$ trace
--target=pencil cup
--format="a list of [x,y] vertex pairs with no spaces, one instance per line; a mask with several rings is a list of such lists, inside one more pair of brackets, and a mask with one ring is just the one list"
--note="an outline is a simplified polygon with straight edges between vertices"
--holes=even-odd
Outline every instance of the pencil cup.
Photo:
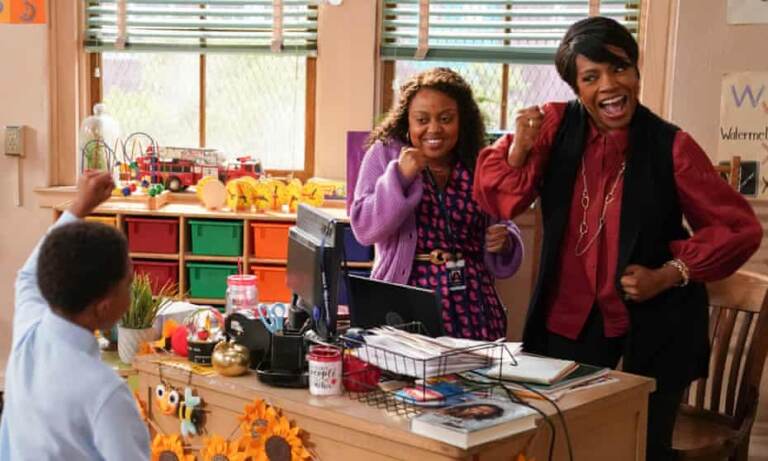
[[342,370],[342,361],[340,349],[328,346],[316,345],[310,347],[307,357],[309,372],[309,390],[312,395],[336,395],[341,394]]

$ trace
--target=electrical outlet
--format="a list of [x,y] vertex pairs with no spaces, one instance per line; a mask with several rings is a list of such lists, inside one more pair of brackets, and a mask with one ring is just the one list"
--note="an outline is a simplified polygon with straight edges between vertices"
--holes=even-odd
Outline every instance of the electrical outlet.
[[5,154],[11,156],[23,156],[24,133],[23,126],[6,126],[5,129],[4,145],[5,149]]

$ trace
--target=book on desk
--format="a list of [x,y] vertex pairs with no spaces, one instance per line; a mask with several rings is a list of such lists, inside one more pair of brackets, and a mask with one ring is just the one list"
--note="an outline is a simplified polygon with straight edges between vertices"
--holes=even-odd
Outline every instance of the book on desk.
[[415,417],[411,421],[411,431],[417,434],[436,439],[465,449],[531,429],[536,428],[535,411],[525,406],[508,401],[493,399],[478,399],[450,406],[437,411],[425,413]]

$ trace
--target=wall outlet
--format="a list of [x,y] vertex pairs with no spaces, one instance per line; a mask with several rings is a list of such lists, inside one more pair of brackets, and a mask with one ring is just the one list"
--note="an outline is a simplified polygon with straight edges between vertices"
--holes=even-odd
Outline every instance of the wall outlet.
[[13,156],[23,156],[24,148],[24,131],[23,126],[6,126],[4,133],[4,151],[6,155]]

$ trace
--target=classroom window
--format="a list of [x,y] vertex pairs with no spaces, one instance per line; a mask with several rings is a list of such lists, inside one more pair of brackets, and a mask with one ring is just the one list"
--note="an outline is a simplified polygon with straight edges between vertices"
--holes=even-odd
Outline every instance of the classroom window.
[[518,109],[550,101],[564,101],[574,98],[573,93],[569,86],[560,79],[553,65],[539,64],[514,64],[418,61],[396,61],[393,81],[391,82],[393,95],[396,99],[399,88],[411,75],[430,68],[439,66],[452,68],[464,77],[471,86],[476,100],[484,117],[487,130],[510,130],[514,128],[515,113]]
[[301,178],[311,176],[313,168],[315,58],[317,49],[317,29],[318,7],[314,0],[256,0],[252,1],[206,0],[163,2],[155,0],[84,0],[83,44],[90,57],[90,103],[104,102],[109,112],[121,125],[123,137],[136,132],[149,134],[161,146],[201,147],[218,149],[227,160],[250,155],[261,160],[264,169],[279,174],[293,172]]
[[427,8],[413,0],[383,0],[381,41],[383,96],[384,110],[388,109],[395,98],[400,85],[413,74],[436,66],[449,67],[460,73],[472,87],[477,101],[485,117],[488,130],[512,130],[517,109],[544,102],[571,99],[575,96],[566,83],[562,82],[553,65],[555,51],[565,31],[571,24],[592,14],[598,14],[616,19],[636,34],[638,28],[640,0],[603,0],[596,2],[585,0],[556,0],[538,1],[490,0],[464,3],[453,0],[430,0]]
[[136,132],[148,133],[162,146],[187,146],[217,148],[231,160],[248,154],[260,159],[267,170],[305,170],[305,119],[315,113],[307,105],[307,57],[294,55],[278,56],[263,54],[213,54],[204,56],[187,53],[148,53],[104,52],[101,56],[101,77],[93,83],[101,86],[102,101],[106,104],[110,114],[119,121],[124,136]]

